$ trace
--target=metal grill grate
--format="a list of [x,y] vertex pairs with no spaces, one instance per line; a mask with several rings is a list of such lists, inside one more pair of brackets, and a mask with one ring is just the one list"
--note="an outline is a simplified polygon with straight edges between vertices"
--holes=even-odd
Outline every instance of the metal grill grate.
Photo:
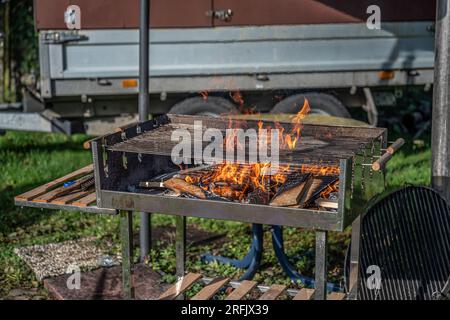
[[[360,281],[358,287],[358,298],[363,300],[408,299],[420,300],[441,298],[446,283],[450,275],[450,210],[446,202],[433,190],[423,187],[406,187],[379,201],[369,209],[362,219],[360,247]],[[381,289],[370,289],[367,282],[372,274],[367,274],[367,268],[372,265],[379,266],[381,273]]]

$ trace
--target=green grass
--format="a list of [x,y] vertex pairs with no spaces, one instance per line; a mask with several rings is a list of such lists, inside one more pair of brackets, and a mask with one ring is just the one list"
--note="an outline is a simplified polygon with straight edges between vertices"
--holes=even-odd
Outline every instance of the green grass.
[[[5,295],[11,288],[40,286],[31,272],[13,252],[14,248],[28,245],[62,241],[87,236],[96,236],[101,239],[111,240],[115,244],[111,249],[112,253],[119,251],[118,230],[118,218],[110,216],[14,207],[13,197],[19,194],[83,166],[91,162],[90,152],[83,150],[82,143],[89,138],[81,135],[69,137],[57,134],[42,134],[14,132],[9,132],[0,138],[0,296]],[[201,263],[199,258],[200,254],[207,251],[237,258],[243,257],[249,248],[251,231],[249,224],[199,219],[188,219],[190,223],[207,230],[226,234],[228,241],[219,245],[213,244],[189,248],[188,257],[188,269],[212,276],[220,274],[236,278],[243,272],[232,267],[215,264],[206,265]],[[421,145],[415,145],[410,141],[394,158],[387,167],[387,177],[388,189],[392,190],[407,184],[430,184],[430,147],[429,138]],[[314,235],[310,232],[286,228],[285,233],[285,245],[287,253],[295,258],[295,264],[299,271],[312,277]],[[344,253],[349,241],[349,231],[342,233],[331,233],[329,250],[330,254],[330,280],[338,282],[342,281],[342,268]],[[265,251],[262,271],[257,274],[256,280],[268,284],[276,282],[289,284],[289,280],[278,265],[271,247],[269,230],[265,234]],[[173,281],[175,268],[175,249],[173,245],[161,243],[152,251],[152,267],[167,272],[166,281]],[[155,225],[166,225],[174,222],[172,217],[154,214],[153,221]]]

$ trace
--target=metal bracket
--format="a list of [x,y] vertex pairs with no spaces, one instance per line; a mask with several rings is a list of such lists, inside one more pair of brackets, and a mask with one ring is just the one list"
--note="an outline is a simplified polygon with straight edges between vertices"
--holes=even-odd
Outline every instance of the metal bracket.
[[44,42],[44,43],[51,44],[61,44],[70,42],[81,41],[85,41],[89,39],[88,36],[80,34],[79,33],[75,31],[76,32],[51,32],[45,33],[43,38]]

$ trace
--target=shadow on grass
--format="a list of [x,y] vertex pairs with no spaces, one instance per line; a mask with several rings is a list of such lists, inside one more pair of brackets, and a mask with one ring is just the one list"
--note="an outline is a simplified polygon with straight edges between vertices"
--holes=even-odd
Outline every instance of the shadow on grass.
[[48,215],[54,213],[56,210],[22,207],[16,206],[14,202],[14,197],[45,183],[49,181],[41,181],[27,185],[21,185],[16,187],[8,186],[5,188],[0,189],[0,206],[1,210],[0,215],[0,233],[7,234],[13,232],[18,228],[25,228],[31,225],[38,223]]

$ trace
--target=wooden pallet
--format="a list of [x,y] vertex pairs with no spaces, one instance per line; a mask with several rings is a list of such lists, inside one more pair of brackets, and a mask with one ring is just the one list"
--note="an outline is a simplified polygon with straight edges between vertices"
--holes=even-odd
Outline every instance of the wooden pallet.
[[94,186],[84,191],[81,190],[72,192],[68,194],[60,195],[61,191],[66,190],[64,184],[68,182],[72,182],[76,183],[93,173],[93,164],[87,166],[54,180],[15,197],[15,205],[22,206],[53,209],[72,210],[84,212],[101,213],[115,213],[115,210],[96,207],[97,200]]
[[[285,285],[274,284],[269,287],[258,286],[257,282],[246,280],[239,282],[232,281],[228,278],[205,279],[199,274],[189,273],[159,296],[159,300],[173,300],[187,291],[196,283],[200,283],[204,284],[203,288],[195,295],[190,300],[205,300],[214,299],[219,291],[227,294],[224,300],[243,300],[251,294],[252,296],[256,295],[258,300],[276,300],[282,297],[293,300],[310,300],[314,299],[314,289],[288,290]],[[333,292],[327,295],[327,300],[344,300],[346,296],[344,293]]]

